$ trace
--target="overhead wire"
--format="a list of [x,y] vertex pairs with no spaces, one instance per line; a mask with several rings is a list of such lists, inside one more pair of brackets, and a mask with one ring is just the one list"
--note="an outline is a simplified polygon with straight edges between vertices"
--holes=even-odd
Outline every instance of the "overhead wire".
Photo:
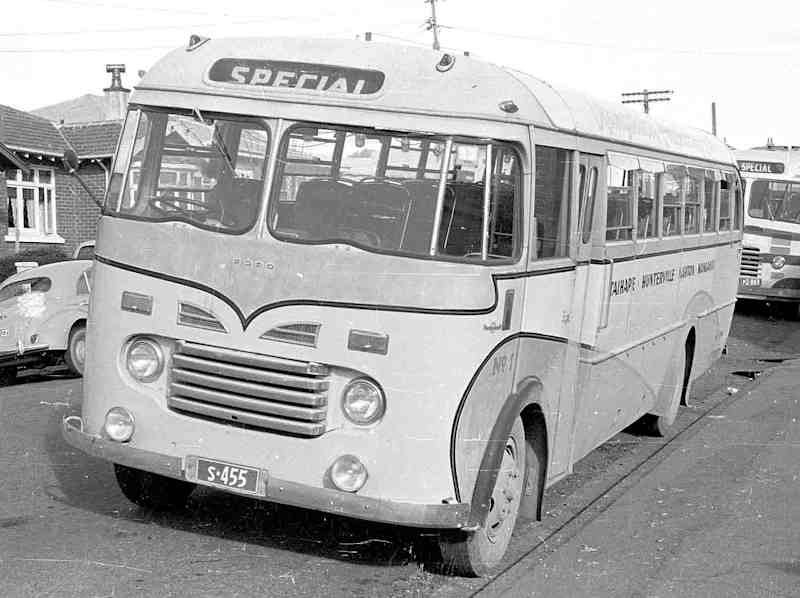
[[606,49],[610,50],[647,52],[668,54],[699,55],[706,54],[726,56],[748,56],[785,55],[795,53],[791,50],[779,51],[771,50],[767,48],[742,50],[691,48],[670,48],[650,46],[627,46],[553,38],[542,36],[537,36],[500,32],[473,28],[444,25],[440,25],[440,28],[469,33],[473,33],[495,37],[581,47]]

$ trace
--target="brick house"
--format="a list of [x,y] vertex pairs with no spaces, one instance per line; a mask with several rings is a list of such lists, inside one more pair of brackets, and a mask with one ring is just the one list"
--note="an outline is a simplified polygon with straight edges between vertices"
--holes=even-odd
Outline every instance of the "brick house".
[[[80,161],[79,174],[98,200],[102,200],[107,182],[114,150],[120,133],[128,92],[121,84],[120,73],[125,69],[120,65],[108,65],[113,68],[111,86],[104,97],[88,95],[63,103],[37,110],[35,114],[0,105],[0,141],[6,153],[0,152],[0,257],[29,249],[46,247],[69,254],[81,243],[94,239],[100,210],[78,180],[65,169],[61,159],[68,147],[75,151]],[[100,119],[90,122],[76,122],[87,115]]]

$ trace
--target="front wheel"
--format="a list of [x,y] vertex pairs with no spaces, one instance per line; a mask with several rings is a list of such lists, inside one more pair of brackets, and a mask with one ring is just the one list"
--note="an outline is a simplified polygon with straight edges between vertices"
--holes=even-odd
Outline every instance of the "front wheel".
[[195,487],[195,484],[149,472],[115,464],[115,473],[118,486],[128,500],[144,508],[152,510],[169,510],[182,508]]
[[507,549],[516,523],[525,486],[526,468],[526,444],[522,420],[518,417],[513,426],[504,450],[498,474],[490,501],[490,508],[484,525],[477,531],[470,533],[459,532],[451,536],[443,535],[439,542],[445,568],[457,574],[472,576],[486,575],[499,564]]
[[64,356],[65,362],[71,373],[78,376],[82,376],[84,370],[86,354],[86,330],[85,325],[79,325],[74,327],[69,336],[67,349]]

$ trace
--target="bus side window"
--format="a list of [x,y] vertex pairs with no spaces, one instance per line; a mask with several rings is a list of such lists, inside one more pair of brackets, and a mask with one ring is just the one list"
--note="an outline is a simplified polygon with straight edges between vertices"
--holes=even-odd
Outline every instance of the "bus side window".
[[607,169],[608,177],[607,191],[606,240],[632,240],[633,225],[632,223],[633,211],[635,170],[628,170],[621,167],[609,164]]
[[565,149],[543,146],[536,146],[536,167],[534,219],[536,226],[536,258],[562,257],[567,255],[568,246],[571,152]]
[[729,231],[731,228],[731,192],[729,175],[725,174],[720,182],[720,207],[719,230],[722,231]]
[[701,197],[704,174],[702,170],[695,168],[689,168],[686,180],[685,206],[684,217],[684,234],[695,234],[700,232],[700,217]]
[[663,237],[681,235],[681,227],[682,217],[684,180],[686,168],[682,166],[673,165],[669,165],[662,177],[661,194],[662,192],[662,213]]
[[639,172],[638,183],[637,217],[638,219],[637,238],[652,238],[658,236],[657,221],[657,176],[655,173],[642,170]]
[[733,227],[734,230],[741,230],[741,222],[743,210],[742,200],[743,202],[743,190],[741,180],[735,178],[734,185],[734,212],[733,216],[734,220]]
[[717,223],[718,181],[719,178],[716,172],[712,170],[706,170],[704,174],[704,187],[703,192],[704,196],[703,203],[703,218],[704,222],[703,229],[704,232],[713,232],[717,230]]
[[593,167],[589,173],[588,181],[586,190],[584,214],[585,214],[582,225],[582,243],[587,244],[591,239],[591,234],[598,175],[598,171],[597,167]]

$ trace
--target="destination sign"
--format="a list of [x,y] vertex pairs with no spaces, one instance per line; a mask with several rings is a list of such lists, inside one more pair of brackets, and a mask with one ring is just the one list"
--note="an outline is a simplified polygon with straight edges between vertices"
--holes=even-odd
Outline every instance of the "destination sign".
[[784,173],[784,164],[776,162],[755,161],[739,160],[738,165],[740,171],[764,174],[780,174]]
[[208,77],[212,82],[251,86],[290,89],[345,95],[368,95],[377,93],[384,84],[385,74],[379,71],[312,63],[250,59],[223,58],[216,61],[211,67]]

